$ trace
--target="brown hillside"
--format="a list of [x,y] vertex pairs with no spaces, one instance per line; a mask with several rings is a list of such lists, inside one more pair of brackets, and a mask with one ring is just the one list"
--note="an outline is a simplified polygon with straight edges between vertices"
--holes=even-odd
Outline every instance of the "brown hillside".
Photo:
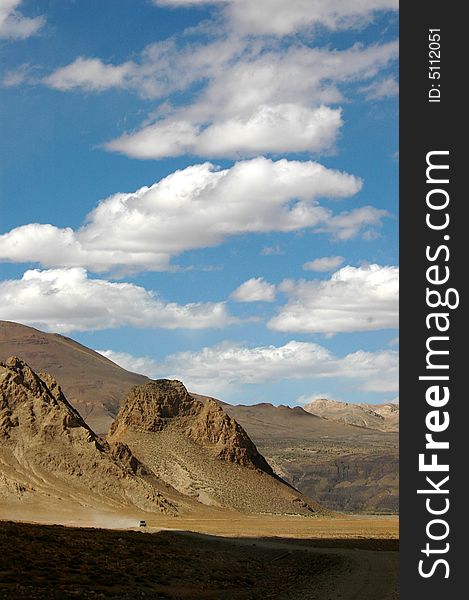
[[62,335],[45,333],[31,327],[7,321],[0,321],[0,361],[4,361],[10,356],[20,356],[33,370],[50,373],[59,381],[66,397],[79,412],[90,426],[99,433],[105,433],[116,416],[123,398],[133,386],[148,381],[146,377],[125,370],[98,353]]

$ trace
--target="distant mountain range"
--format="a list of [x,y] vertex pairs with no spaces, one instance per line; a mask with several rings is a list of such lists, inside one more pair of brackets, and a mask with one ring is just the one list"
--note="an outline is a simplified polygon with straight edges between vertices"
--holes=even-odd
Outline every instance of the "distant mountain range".
[[[229,497],[227,488],[217,489],[215,483],[227,477],[216,470],[231,452],[230,439],[244,449],[238,457],[241,461],[237,468],[243,467],[241,456],[254,456],[246,447],[246,439],[238,436],[233,429],[217,450],[217,442],[207,442],[211,434],[203,429],[203,423],[218,421],[220,428],[226,429],[226,414],[236,420],[266,460],[267,467],[259,467],[266,477],[271,466],[275,473],[310,497],[331,509],[355,512],[396,512],[398,508],[398,404],[357,405],[325,400],[315,401],[304,407],[275,406],[267,403],[235,406],[190,391],[189,396],[195,404],[185,400],[182,414],[168,420],[157,433],[138,426],[135,432],[131,422],[122,427],[122,419],[129,419],[129,401],[138,412],[138,406],[133,389],[138,384],[140,390],[151,390],[153,385],[147,377],[126,371],[101,355],[64,336],[46,333],[15,323],[0,321],[0,362],[11,356],[19,356],[35,371],[48,372],[59,381],[65,396],[94,432],[105,435],[117,416],[121,426],[113,425],[108,439],[125,443],[142,463],[152,463],[153,473],[160,478],[167,470],[167,483],[179,493],[201,498],[217,506],[222,496]],[[203,465],[206,452],[218,459],[210,475],[204,474]],[[160,455],[165,468],[153,461],[146,449],[147,442],[154,456]],[[192,415],[193,423],[187,422],[189,403],[197,413]],[[247,500],[232,497],[233,506],[243,506]],[[189,450],[197,443],[197,451]],[[222,408],[219,414],[215,407]]]
[[399,431],[399,404],[395,403],[373,404],[365,403],[355,404],[327,399],[317,399],[304,406],[304,410],[310,413],[330,420],[337,421],[352,425],[374,429],[381,431],[395,432]]

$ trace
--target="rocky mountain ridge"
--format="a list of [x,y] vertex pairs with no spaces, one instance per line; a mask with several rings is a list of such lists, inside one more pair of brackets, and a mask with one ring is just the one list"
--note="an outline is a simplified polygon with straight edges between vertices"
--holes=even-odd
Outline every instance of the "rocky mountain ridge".
[[161,379],[133,388],[129,393],[123,406],[112,425],[109,434],[111,438],[119,436],[122,430],[132,429],[143,432],[157,432],[162,430],[174,419],[179,419],[189,439],[213,453],[215,457],[246,467],[259,469],[272,476],[273,471],[242,427],[231,417],[227,414],[220,404],[213,399],[209,398],[202,402],[188,392],[181,381]]

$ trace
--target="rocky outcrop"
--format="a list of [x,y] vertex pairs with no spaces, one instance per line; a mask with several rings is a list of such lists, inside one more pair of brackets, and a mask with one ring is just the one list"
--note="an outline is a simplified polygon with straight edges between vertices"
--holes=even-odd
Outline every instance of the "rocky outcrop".
[[65,434],[74,428],[80,428],[79,434],[87,443],[92,442],[97,446],[101,446],[98,438],[83,420],[79,414],[68,402],[64,396],[55,378],[48,374],[38,375],[23,361],[16,357],[11,357],[4,363],[0,363],[0,437],[4,439],[10,439],[13,429],[18,428],[23,436],[39,437],[45,440]]
[[265,459],[259,452],[247,433],[235,419],[229,416],[217,402],[208,398],[204,404],[198,403],[196,416],[187,430],[188,436],[197,443],[210,449],[220,458],[247,467],[254,467],[272,475],[273,471]]
[[195,416],[199,407],[197,402],[191,397],[182,383],[178,381],[162,379],[136,386],[129,392],[119,413],[110,429],[110,436],[114,435],[118,430],[127,428],[139,431],[154,432],[162,430],[170,419],[181,417]]
[[127,431],[157,432],[172,424],[176,423],[192,441],[209,450],[218,458],[246,467],[259,469],[271,475],[273,471],[247,434],[234,418],[230,417],[216,401],[208,398],[203,402],[190,395],[181,381],[161,379],[133,388],[127,397],[122,408],[110,429],[109,439],[118,438]]

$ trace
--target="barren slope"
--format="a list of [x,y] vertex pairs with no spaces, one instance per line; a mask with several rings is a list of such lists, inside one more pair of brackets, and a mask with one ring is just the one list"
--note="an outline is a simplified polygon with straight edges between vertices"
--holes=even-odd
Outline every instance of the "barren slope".
[[4,361],[10,356],[19,356],[34,370],[50,373],[59,381],[66,397],[80,413],[93,430],[105,434],[117,413],[121,402],[129,390],[135,385],[149,380],[145,377],[125,370],[98,353],[66,337],[56,334],[45,333],[31,327],[7,321],[0,321],[0,361]]

